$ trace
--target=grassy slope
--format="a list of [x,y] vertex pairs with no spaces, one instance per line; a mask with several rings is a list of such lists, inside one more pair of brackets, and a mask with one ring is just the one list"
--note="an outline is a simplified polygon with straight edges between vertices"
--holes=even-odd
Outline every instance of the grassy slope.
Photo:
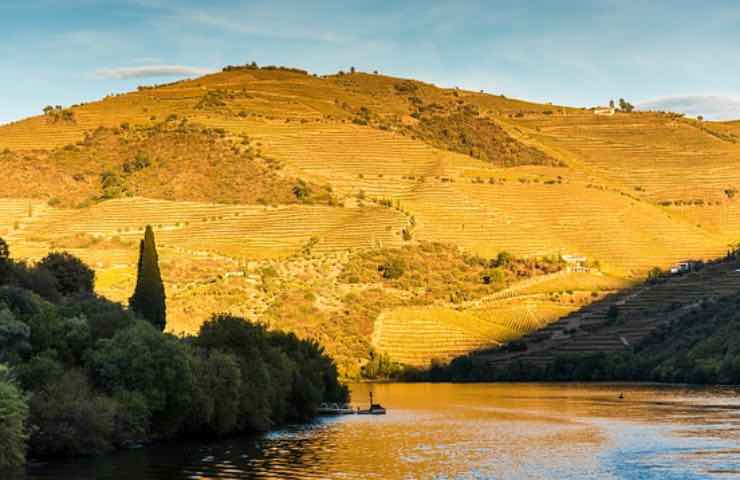
[[[538,104],[377,75],[357,74],[320,78],[282,70],[238,70],[130,93],[71,108],[73,120],[39,116],[0,127],[0,162],[11,175],[0,192],[0,230],[17,253],[33,258],[53,244],[71,249],[99,267],[101,292],[125,300],[133,281],[136,238],[144,224],[155,224],[169,292],[172,330],[194,330],[194,314],[214,309],[230,310],[253,318],[281,322],[275,314],[292,292],[310,290],[308,305],[331,327],[323,334],[330,344],[346,323],[331,314],[344,309],[359,327],[349,328],[368,342],[374,318],[387,309],[384,319],[409,317],[391,310],[411,290],[381,285],[379,294],[361,294],[358,308],[346,294],[372,291],[373,282],[350,286],[338,280],[351,248],[396,247],[404,244],[402,230],[411,231],[412,240],[444,241],[489,258],[505,248],[519,255],[585,254],[618,275],[640,274],[653,265],[665,266],[683,257],[714,257],[740,236],[739,198],[726,193],[740,185],[736,124],[702,124],[652,112],[599,117],[589,111]],[[74,210],[48,207],[45,202],[76,206],[105,193],[100,174],[111,169],[123,178],[126,198]],[[305,180],[319,202],[342,205],[303,205],[292,191],[298,178]],[[438,339],[457,331],[444,307],[429,318],[441,326]],[[152,164],[132,173],[125,172],[125,164],[143,151]],[[104,248],[100,240],[80,244],[76,234],[122,239]],[[544,318],[552,319],[549,297],[538,304]],[[311,335],[311,329],[286,318],[285,325]],[[562,288],[554,284],[536,292],[546,296]],[[501,315],[501,324],[517,307],[514,301]],[[366,347],[342,347],[348,358]],[[599,289],[603,281],[595,278],[584,290]],[[424,359],[440,353],[423,346]],[[616,281],[602,289],[620,288]],[[470,305],[470,318],[480,314]]]

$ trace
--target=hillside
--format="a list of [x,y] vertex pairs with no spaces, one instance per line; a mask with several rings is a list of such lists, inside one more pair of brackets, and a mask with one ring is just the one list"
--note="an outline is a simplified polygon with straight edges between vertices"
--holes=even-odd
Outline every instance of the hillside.
[[[735,124],[694,121],[663,113],[621,113],[606,117],[589,110],[534,103],[363,72],[317,77],[296,69],[232,67],[215,74],[108,97],[97,102],[47,110],[44,114],[0,127],[0,163],[7,178],[0,186],[0,236],[8,240],[15,255],[35,260],[50,248],[70,250],[97,268],[99,292],[123,302],[133,286],[137,239],[146,224],[154,226],[170,302],[170,330],[193,332],[211,311],[226,311],[321,339],[347,372],[356,372],[373,349],[410,364],[421,364],[504,343],[542,328],[575,310],[635,282],[654,266],[665,268],[684,258],[716,258],[740,237],[739,185],[740,131]],[[347,271],[360,260],[374,264],[389,250],[407,252],[432,244],[450,248],[456,264],[429,260],[438,274],[469,269],[465,257],[491,263],[503,250],[518,258],[542,259],[567,254],[586,256],[591,272],[585,276],[567,272],[536,285],[516,285],[542,273],[532,269],[493,290],[481,292],[482,272],[475,273],[476,283],[462,282],[463,297],[441,298],[427,282],[388,284],[376,270],[349,283]],[[404,275],[423,275],[424,265],[413,262]]]
[[733,258],[711,263],[696,271],[685,274],[666,276],[606,297],[565,316],[559,320],[504,347],[459,357],[447,368],[421,374],[424,379],[430,375],[438,380],[634,380],[688,383],[737,383],[740,379],[740,357],[737,346],[740,325],[736,308],[740,299],[740,273],[737,260]]

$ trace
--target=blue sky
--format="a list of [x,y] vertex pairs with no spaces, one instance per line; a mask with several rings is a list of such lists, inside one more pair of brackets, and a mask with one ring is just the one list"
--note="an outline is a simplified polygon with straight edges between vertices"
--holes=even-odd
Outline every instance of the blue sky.
[[417,78],[445,86],[456,86],[533,100],[580,106],[604,104],[611,98],[621,97],[656,108],[665,106],[715,118],[740,118],[740,4],[733,1],[592,0],[528,1],[300,1],[48,0],[0,0],[0,123],[37,113],[47,104],[67,105],[150,84],[252,61],[301,67],[321,74],[349,68]]

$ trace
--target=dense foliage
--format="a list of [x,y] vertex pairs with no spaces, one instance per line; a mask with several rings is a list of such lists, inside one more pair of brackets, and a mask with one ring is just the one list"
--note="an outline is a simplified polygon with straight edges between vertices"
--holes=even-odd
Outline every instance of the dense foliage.
[[509,167],[523,165],[560,165],[559,161],[554,159],[536,148],[526,145],[510,136],[507,132],[489,119],[478,116],[476,112],[471,112],[465,109],[461,109],[458,113],[446,115],[419,115],[420,121],[416,130],[421,138],[434,145],[487,161],[497,165]]
[[[4,197],[45,198],[54,206],[85,207],[102,200],[139,196],[168,200],[212,202],[235,204],[292,204],[299,203],[330,204],[336,200],[327,188],[308,182],[303,182],[310,191],[298,199],[293,190],[299,179],[283,175],[281,162],[269,157],[246,134],[232,135],[221,129],[215,129],[189,122],[184,116],[171,115],[166,118],[153,119],[152,123],[138,124],[121,123],[118,127],[90,128],[79,142],[51,149],[20,153],[14,152],[0,153],[0,166],[5,174],[0,190]],[[213,94],[206,94],[207,98],[213,100]]]
[[[295,335],[271,331],[230,315],[215,315],[204,324],[197,336],[181,338],[165,333],[120,305],[97,296],[88,288],[91,277],[81,261],[65,253],[54,259],[55,268],[50,271],[46,261],[33,266],[0,257],[0,265],[6,273],[0,280],[0,362],[8,365],[15,381],[0,377],[0,466],[22,463],[27,445],[32,456],[91,454],[148,441],[186,435],[220,435],[266,429],[276,424],[312,418],[322,401],[347,401],[348,390],[338,382],[335,364],[317,343],[299,340]],[[66,272],[61,283],[52,272]]]
[[25,398],[18,388],[10,381],[6,367],[0,366],[0,466],[16,466],[22,464],[25,458],[25,442],[27,438],[25,427],[28,414],[28,407]]
[[338,280],[352,284],[381,282],[388,287],[419,292],[415,303],[420,304],[441,300],[457,303],[475,299],[498,291],[519,280],[560,271],[564,268],[564,262],[557,257],[542,258],[538,257],[516,258],[507,252],[500,252],[497,257],[489,259],[467,253],[453,245],[421,241],[417,245],[368,251],[354,255],[344,267]]

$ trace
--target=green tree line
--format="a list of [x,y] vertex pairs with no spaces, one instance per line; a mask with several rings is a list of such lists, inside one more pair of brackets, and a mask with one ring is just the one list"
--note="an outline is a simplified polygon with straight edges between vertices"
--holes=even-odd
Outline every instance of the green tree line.
[[0,467],[19,465],[28,457],[95,454],[142,443],[188,436],[217,436],[249,431],[261,431],[286,422],[303,421],[314,417],[321,402],[347,402],[349,390],[339,382],[335,363],[316,342],[298,339],[295,335],[271,330],[228,314],[215,314],[203,324],[197,335],[179,337],[163,332],[165,324],[164,291],[156,264],[153,235],[149,229],[142,244],[137,287],[129,308],[94,294],[95,272],[81,261],[68,253],[52,253],[34,265],[12,260],[6,244],[0,238]]

